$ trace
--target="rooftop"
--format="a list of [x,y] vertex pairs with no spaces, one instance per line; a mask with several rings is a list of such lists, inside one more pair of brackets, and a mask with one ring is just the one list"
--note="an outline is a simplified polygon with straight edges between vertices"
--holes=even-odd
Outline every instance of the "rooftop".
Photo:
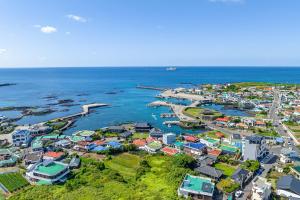
[[214,187],[214,183],[212,183],[211,179],[198,176],[194,176],[187,174],[184,179],[180,187],[182,189],[189,191],[189,192],[199,194],[203,194],[211,196],[213,195]]
[[159,142],[154,141],[146,145],[150,148],[153,149],[160,149],[162,146],[163,145]]
[[206,147],[206,145],[202,143],[194,143],[190,142],[192,143],[188,143],[184,145],[186,147],[200,150]]
[[83,131],[79,131],[74,134],[74,135],[79,136],[85,137],[89,137],[95,134],[95,131],[85,130],[81,130]]
[[64,170],[67,167],[63,164],[58,162],[52,162],[48,164],[42,163],[36,167],[35,171],[39,173],[45,174],[51,176],[55,175]]

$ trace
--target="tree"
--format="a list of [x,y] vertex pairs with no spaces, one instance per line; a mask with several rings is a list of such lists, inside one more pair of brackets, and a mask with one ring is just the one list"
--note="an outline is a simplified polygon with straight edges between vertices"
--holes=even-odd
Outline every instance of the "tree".
[[195,166],[196,162],[196,160],[192,157],[185,154],[180,154],[178,155],[173,157],[173,164],[178,167],[188,168],[192,168],[191,169]]
[[260,165],[259,161],[255,160],[248,160],[244,162],[241,166],[241,168],[248,170],[252,172],[253,172],[257,171],[260,167]]

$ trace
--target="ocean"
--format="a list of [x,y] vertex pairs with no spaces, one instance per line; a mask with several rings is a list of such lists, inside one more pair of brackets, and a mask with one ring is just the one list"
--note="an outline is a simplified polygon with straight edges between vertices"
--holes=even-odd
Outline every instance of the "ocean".
[[[81,111],[81,105],[95,102],[108,104],[111,106],[94,109],[92,113],[84,117],[79,118],[71,129],[67,130],[66,134],[83,129],[94,130],[105,126],[129,122],[149,122],[156,127],[160,128],[167,132],[174,132],[178,133],[188,131],[174,126],[169,128],[161,123],[165,120],[159,117],[161,112],[169,112],[169,108],[151,108],[146,105],[156,100],[155,96],[160,93],[159,91],[139,89],[135,87],[139,85],[144,85],[168,88],[183,87],[191,87],[197,84],[210,83],[223,83],[252,81],[282,83],[300,83],[300,68],[276,67],[180,67],[175,71],[166,71],[166,67],[116,67],[110,68],[106,67],[92,68],[87,67],[85,68],[38,68],[0,69],[0,83],[15,83],[17,84],[0,88],[0,107],[7,106],[30,106],[49,107],[55,110],[53,113],[40,116],[27,116],[18,121],[17,124],[32,124],[71,114],[76,113]],[[59,100],[65,99],[70,99],[75,100],[68,107],[59,105],[53,105]],[[0,115],[11,117],[17,117],[21,113],[17,111],[0,112]],[[46,98],[50,96],[54,98]]]

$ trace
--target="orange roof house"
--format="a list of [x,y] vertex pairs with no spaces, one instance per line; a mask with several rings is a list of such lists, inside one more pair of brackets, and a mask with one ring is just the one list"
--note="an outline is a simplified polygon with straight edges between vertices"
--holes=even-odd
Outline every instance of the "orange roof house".
[[190,142],[194,142],[198,141],[198,138],[194,136],[190,135],[185,135],[187,136],[183,136],[185,141]]
[[218,157],[222,152],[222,150],[218,149],[211,149],[213,150],[209,150],[208,149],[207,154],[210,155]]
[[64,152],[58,152],[48,151],[50,152],[46,152],[44,155],[44,159],[51,159],[56,160],[64,156]]
[[224,138],[226,136],[224,134],[220,132],[217,132],[215,133],[216,137],[220,138]]
[[146,141],[145,139],[135,139],[134,141],[133,139],[133,144],[138,147],[140,147],[145,146],[147,142]]
[[180,152],[178,151],[180,150],[178,150],[174,148],[168,147],[163,147],[165,148],[161,149],[161,151],[168,155],[172,156]]
[[221,118],[217,118],[216,121],[223,122],[229,122],[230,120],[230,118],[228,117],[225,117]]
[[93,141],[93,144],[98,145],[96,146],[103,145],[106,143],[106,142],[102,140],[95,140],[97,141]]

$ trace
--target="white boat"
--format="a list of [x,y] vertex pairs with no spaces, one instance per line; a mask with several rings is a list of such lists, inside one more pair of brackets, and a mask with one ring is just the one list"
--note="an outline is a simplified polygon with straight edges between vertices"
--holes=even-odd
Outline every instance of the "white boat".
[[178,68],[174,67],[169,67],[165,69],[168,71],[174,71]]
[[155,119],[153,120],[157,120],[157,118],[155,114],[152,114],[152,117]]

